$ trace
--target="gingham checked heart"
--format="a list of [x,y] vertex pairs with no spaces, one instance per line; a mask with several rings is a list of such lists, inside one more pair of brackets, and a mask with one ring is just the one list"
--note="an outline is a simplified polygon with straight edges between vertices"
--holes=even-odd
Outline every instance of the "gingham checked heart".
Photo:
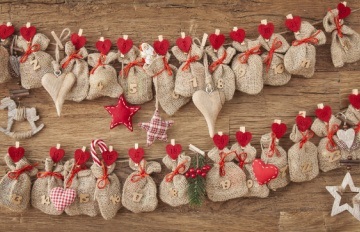
[[51,201],[55,207],[58,211],[64,211],[65,208],[73,203],[76,197],[76,191],[73,189],[66,189],[59,187],[55,187],[57,188],[53,188],[50,193],[50,197]]

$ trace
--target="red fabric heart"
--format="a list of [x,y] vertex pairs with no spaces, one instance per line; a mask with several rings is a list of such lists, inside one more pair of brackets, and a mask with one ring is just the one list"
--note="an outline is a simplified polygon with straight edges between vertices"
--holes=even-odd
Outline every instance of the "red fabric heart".
[[330,120],[332,114],[332,110],[330,106],[324,106],[324,108],[323,109],[317,108],[319,109],[316,109],[315,113],[318,118],[323,121],[328,123]]
[[212,34],[209,37],[209,39],[210,43],[213,48],[213,49],[217,50],[223,45],[225,41],[225,37],[224,34],[218,34],[220,35]]
[[229,141],[229,136],[224,134],[223,135],[215,134],[213,137],[213,141],[216,146],[217,146],[219,150],[223,150],[225,148]]
[[295,16],[291,19],[286,19],[285,24],[286,27],[290,30],[294,32],[298,32],[300,30],[301,24],[301,17],[297,16]]
[[55,147],[51,147],[50,152],[49,151],[50,156],[54,163],[58,163],[63,158],[65,154],[65,151],[62,149],[58,149]]
[[272,126],[272,131],[275,135],[277,139],[280,139],[286,132],[287,128],[286,124],[282,123],[278,124],[279,123],[273,123]]
[[82,36],[80,36],[76,33],[73,33],[71,36],[71,41],[73,45],[74,45],[76,50],[78,50],[85,46],[87,39],[86,41],[86,37]]
[[27,41],[31,41],[36,33],[36,28],[34,26],[30,26],[28,29],[26,26],[24,26],[20,28],[20,33],[23,38]]
[[14,26],[10,25],[12,26],[8,26],[4,24],[2,25],[0,25],[0,37],[3,41],[4,40],[11,36],[14,32],[15,31]]
[[114,151],[105,151],[102,153],[102,157],[105,164],[108,166],[112,165],[117,159],[118,158],[118,154],[117,152],[113,150]]
[[166,147],[166,151],[167,153],[171,159],[176,160],[181,152],[182,150],[182,146],[179,144],[171,145],[173,144],[168,144]]
[[133,46],[133,41],[130,39],[126,39],[125,41],[125,39],[120,37],[117,41],[117,46],[120,52],[124,55],[128,53]]
[[349,100],[352,106],[357,109],[360,109],[360,95],[350,94],[349,96]]
[[339,3],[337,7],[338,11],[339,11],[338,15],[339,19],[343,19],[347,17],[351,14],[351,8],[346,6],[342,3]]
[[189,36],[185,36],[187,37],[181,38],[181,37],[176,40],[176,43],[180,50],[184,52],[184,53],[188,53],[190,50],[192,43],[192,38]]
[[231,31],[230,34],[231,39],[234,41],[241,43],[244,41],[246,35],[245,30],[244,30],[240,28],[236,31]]
[[301,132],[305,132],[307,130],[311,127],[312,121],[311,117],[304,117],[300,115],[299,114],[296,118],[296,123],[298,128]]
[[132,162],[139,163],[140,163],[143,158],[144,154],[144,152],[143,148],[137,148],[139,149],[132,148],[130,149],[129,149],[128,153],[129,157],[134,161]]
[[269,182],[273,179],[275,179],[278,175],[278,168],[274,165],[270,164],[266,164],[260,159],[255,159],[253,162],[252,166],[255,177],[258,183],[261,185],[265,184]]
[[258,27],[258,31],[261,36],[265,39],[270,39],[270,38],[272,35],[274,31],[274,27],[273,23],[267,23],[266,25],[262,24],[261,23]]
[[105,41],[100,41],[100,40],[96,42],[96,47],[98,50],[100,52],[105,55],[107,55],[111,48],[112,44],[110,40],[108,39],[103,40]]
[[252,134],[249,132],[245,132],[240,131],[236,132],[236,138],[241,147],[245,147],[250,142],[252,138]]
[[73,189],[69,188],[65,189],[61,187],[57,187],[52,189],[51,188],[50,197],[52,203],[58,211],[63,211],[65,208],[73,203],[76,197],[76,191]]
[[153,43],[154,49],[157,54],[162,55],[166,55],[168,51],[170,45],[168,40],[164,39],[161,41],[158,40]]
[[25,151],[24,148],[20,147],[17,148],[12,146],[8,148],[8,153],[13,162],[15,163],[22,159],[24,155]]
[[90,153],[86,151],[82,151],[81,149],[77,149],[74,154],[74,158],[77,165],[81,165],[87,162],[90,157]]

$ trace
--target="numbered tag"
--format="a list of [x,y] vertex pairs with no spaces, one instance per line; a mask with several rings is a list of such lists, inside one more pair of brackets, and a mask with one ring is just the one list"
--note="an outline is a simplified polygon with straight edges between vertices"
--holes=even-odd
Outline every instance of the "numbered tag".
[[22,200],[22,196],[16,195],[17,194],[12,194],[10,200],[11,198],[11,202],[15,204],[20,205]]
[[176,188],[172,188],[168,191],[170,191],[170,195],[173,197],[178,197],[178,190],[174,189]]
[[41,198],[41,204],[46,205],[50,205],[51,201],[50,203],[50,197],[48,196],[42,195]]
[[302,165],[301,166],[301,171],[304,173],[310,172],[313,168],[311,163],[307,163]]
[[81,194],[79,195],[80,201],[80,203],[85,203],[89,202],[90,199],[89,196],[90,198],[89,194]]
[[341,157],[341,152],[339,150],[332,152],[326,150],[326,151],[322,153],[324,157],[326,157],[329,162],[331,162],[331,163],[336,161],[340,159]]
[[280,174],[281,178],[285,178],[286,176],[286,172],[288,168],[288,165],[285,166],[279,170],[280,172]]
[[238,71],[239,77],[241,77],[245,76],[246,72],[246,69],[244,68],[240,68]]
[[41,68],[39,64],[39,61],[35,58],[29,62],[31,63],[29,64],[33,65],[33,70],[35,71]]
[[111,203],[115,205],[120,202],[120,196],[118,195],[112,195],[110,198],[110,200],[113,202]]
[[192,81],[192,85],[195,89],[198,85],[197,84],[197,81],[195,77],[189,80],[191,83]]
[[217,84],[217,88],[220,89],[224,88],[224,83],[223,79],[218,79]]
[[132,200],[135,202],[140,202],[143,196],[143,194],[140,194],[135,192],[134,191]]
[[349,51],[351,47],[350,43],[348,39],[344,39],[342,45],[345,51],[345,52]]
[[272,66],[273,71],[274,69],[274,74],[282,74],[284,71],[284,66],[281,62],[281,64],[275,65]]
[[310,66],[310,60],[309,59],[305,59],[301,61],[301,66],[305,68],[309,68]]
[[137,92],[137,84],[133,83],[130,83],[129,86],[129,91],[128,89],[129,93],[134,94]]
[[226,190],[230,188],[231,187],[231,183],[230,180],[224,180],[226,181],[222,181],[220,184],[221,187]]
[[253,181],[249,179],[249,181],[248,179],[246,183],[248,188],[252,188],[253,186]]
[[175,99],[178,99],[179,98],[179,94],[176,94],[174,90],[172,93],[172,97]]
[[102,82],[100,82],[97,84],[97,88],[101,90],[102,90],[104,86],[103,86]]

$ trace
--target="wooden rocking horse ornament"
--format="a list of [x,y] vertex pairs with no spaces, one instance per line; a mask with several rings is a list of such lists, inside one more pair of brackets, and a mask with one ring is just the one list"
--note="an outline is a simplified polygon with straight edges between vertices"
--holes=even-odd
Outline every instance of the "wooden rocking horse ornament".
[[[30,138],[44,128],[44,124],[39,125],[41,126],[36,126],[35,121],[39,120],[39,116],[36,114],[36,110],[34,107],[30,108],[26,108],[22,106],[17,106],[14,100],[13,100],[9,97],[5,97],[7,98],[2,99],[0,103],[0,109],[8,109],[8,121],[7,128],[5,129],[1,127],[0,128],[0,132],[2,132],[7,135],[15,139],[23,139]],[[20,131],[11,131],[12,126],[15,120],[16,121],[24,121],[24,119],[28,121],[31,127],[31,129],[30,130]]]

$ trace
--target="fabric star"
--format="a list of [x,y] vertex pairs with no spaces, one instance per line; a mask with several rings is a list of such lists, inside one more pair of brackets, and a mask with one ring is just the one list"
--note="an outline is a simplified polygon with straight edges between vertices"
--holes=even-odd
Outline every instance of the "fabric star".
[[140,110],[140,106],[130,106],[126,101],[123,95],[122,94],[119,98],[117,105],[113,106],[105,106],[105,109],[111,114],[112,118],[110,129],[112,129],[117,126],[121,124],[123,124],[131,131],[133,131],[132,120],[132,118],[137,111]]
[[167,141],[167,129],[171,126],[172,126],[174,122],[170,120],[171,121],[168,121],[162,120],[157,109],[155,112],[149,123],[140,123],[139,126],[145,130],[147,131],[147,145],[150,146],[155,140],[156,139],[163,141]]
[[[326,186],[326,188],[333,197],[335,198],[332,209],[331,216],[334,216],[342,212],[347,210],[350,213],[358,220],[360,220],[360,207],[359,203],[357,203],[360,198],[360,188],[355,186],[353,182],[352,178],[349,172],[345,175],[345,176],[341,185],[342,186]],[[338,193],[345,190],[346,186],[350,187],[351,192],[358,193],[353,199],[355,200],[353,203],[353,207],[351,207],[348,203],[341,205],[340,206],[341,199],[341,195]]]

